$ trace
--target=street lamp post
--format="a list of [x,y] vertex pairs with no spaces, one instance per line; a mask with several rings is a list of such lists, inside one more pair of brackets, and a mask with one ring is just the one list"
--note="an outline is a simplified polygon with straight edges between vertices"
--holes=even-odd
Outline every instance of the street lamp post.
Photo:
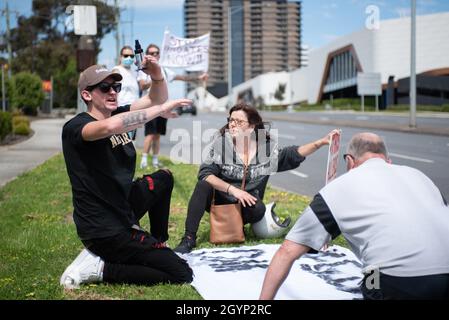
[[409,126],[415,129],[416,125],[416,0],[411,0],[411,63],[410,86],[410,122]]

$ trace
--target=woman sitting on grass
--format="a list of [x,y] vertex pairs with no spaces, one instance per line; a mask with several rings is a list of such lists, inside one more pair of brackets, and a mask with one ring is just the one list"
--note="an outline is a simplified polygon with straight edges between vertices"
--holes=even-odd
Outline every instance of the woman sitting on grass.
[[[313,142],[302,146],[291,146],[283,148],[278,148],[277,143],[271,139],[258,112],[255,108],[245,104],[237,104],[230,110],[227,124],[219,131],[220,135],[212,144],[208,157],[200,166],[197,183],[189,202],[184,235],[180,243],[173,251],[181,253],[189,253],[196,245],[196,236],[201,219],[205,211],[210,211],[213,194],[215,189],[215,204],[241,203],[243,223],[254,223],[262,219],[265,213],[265,206],[262,200],[270,174],[290,170],[297,168],[306,157],[314,152],[324,145],[328,145],[333,131],[324,137]],[[245,166],[247,166],[246,183],[245,191],[240,189],[244,174]]]

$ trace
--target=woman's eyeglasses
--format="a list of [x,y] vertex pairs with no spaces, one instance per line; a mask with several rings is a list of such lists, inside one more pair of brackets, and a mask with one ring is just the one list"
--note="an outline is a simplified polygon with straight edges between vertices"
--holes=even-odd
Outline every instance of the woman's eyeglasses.
[[98,88],[101,92],[105,93],[107,93],[109,92],[111,88],[117,93],[119,93],[121,90],[121,83],[116,83],[100,82],[99,84],[86,88],[87,91],[91,91],[96,88]]
[[154,51],[156,52],[149,52],[146,54],[153,56],[158,56],[159,55],[159,51]]
[[248,121],[244,120],[237,119],[231,118],[229,118],[227,119],[229,124],[234,123],[238,126],[243,126],[244,123],[248,123]]
[[124,58],[128,58],[129,57],[133,58],[136,56],[133,54],[124,54],[123,56]]

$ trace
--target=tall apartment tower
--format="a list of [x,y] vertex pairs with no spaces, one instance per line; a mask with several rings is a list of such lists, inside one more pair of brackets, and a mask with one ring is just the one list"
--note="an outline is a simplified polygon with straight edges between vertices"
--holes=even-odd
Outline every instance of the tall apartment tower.
[[285,0],[184,0],[184,31],[186,39],[196,37],[211,32],[209,55],[209,71],[208,90],[218,98],[228,94],[228,39],[228,21],[231,20],[232,78],[232,87],[264,73],[295,69],[301,66],[301,1],[289,2]]

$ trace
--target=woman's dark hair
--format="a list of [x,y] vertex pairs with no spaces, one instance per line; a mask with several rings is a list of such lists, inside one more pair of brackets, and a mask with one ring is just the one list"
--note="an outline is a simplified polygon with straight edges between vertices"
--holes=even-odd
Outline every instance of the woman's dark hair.
[[132,52],[133,50],[133,48],[131,46],[127,45],[126,45],[122,47],[120,51],[120,55],[122,56],[123,55],[123,51],[127,49],[131,50]]
[[[254,126],[254,130],[256,135],[256,139],[259,140],[259,136],[261,133],[265,136],[266,140],[270,140],[270,136],[265,127],[265,124],[262,119],[256,108],[244,103],[240,103],[233,106],[229,111],[229,116],[236,111],[244,111],[248,119],[249,124]],[[220,135],[224,137],[225,131],[229,129],[229,123],[228,123],[220,129]]]

